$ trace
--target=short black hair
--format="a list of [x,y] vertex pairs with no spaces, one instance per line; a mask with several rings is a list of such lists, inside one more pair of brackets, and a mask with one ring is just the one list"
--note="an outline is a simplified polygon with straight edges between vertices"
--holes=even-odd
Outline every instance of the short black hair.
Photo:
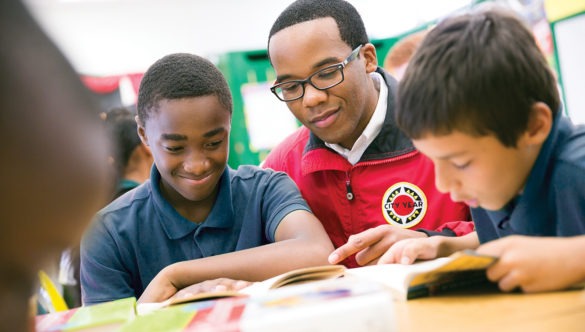
[[119,175],[122,175],[124,170],[128,164],[130,157],[133,152],[141,143],[140,137],[137,132],[137,127],[135,119],[135,114],[127,108],[123,107],[117,107],[108,111],[105,115],[105,123],[107,132],[109,137],[112,142],[112,151],[111,155],[113,159],[115,167]]
[[157,111],[159,101],[167,99],[177,99],[215,95],[219,98],[219,102],[232,114],[232,96],[225,77],[213,63],[203,57],[186,53],[175,53],[163,57],[150,66],[144,75],[139,88],[137,107],[139,119],[144,124],[151,114]]
[[400,128],[410,137],[416,139],[428,134],[445,135],[455,130],[476,136],[492,134],[506,147],[515,147],[519,137],[527,128],[532,106],[537,102],[543,102],[552,110],[553,115],[559,112],[560,102],[555,76],[538,46],[531,31],[518,16],[501,8],[484,8],[445,19],[430,31],[410,62],[398,90],[396,120]]
[[271,37],[278,32],[288,27],[304,22],[322,18],[331,17],[336,21],[342,40],[346,43],[353,49],[369,42],[368,36],[362,19],[355,7],[346,1],[340,0],[297,0],[287,7],[279,16],[274,23],[270,31],[268,39],[268,48],[269,46]]

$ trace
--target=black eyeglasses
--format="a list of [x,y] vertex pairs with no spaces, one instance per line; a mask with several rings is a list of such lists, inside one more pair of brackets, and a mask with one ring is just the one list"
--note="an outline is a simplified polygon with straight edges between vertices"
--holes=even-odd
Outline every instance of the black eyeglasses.
[[360,45],[352,51],[350,55],[345,60],[340,63],[326,67],[314,73],[304,80],[293,80],[276,84],[270,88],[279,100],[286,102],[293,101],[302,98],[305,92],[305,84],[308,83],[318,90],[326,90],[340,84],[344,79],[344,74],[343,70],[347,65],[350,62],[357,58],[362,45]]

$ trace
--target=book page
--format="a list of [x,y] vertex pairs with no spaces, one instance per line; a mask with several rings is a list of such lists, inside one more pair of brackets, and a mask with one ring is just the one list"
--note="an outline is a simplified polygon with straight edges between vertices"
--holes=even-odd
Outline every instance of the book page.
[[225,291],[206,292],[193,294],[179,298],[172,297],[162,302],[146,303],[137,303],[136,310],[138,315],[144,315],[163,308],[175,305],[192,302],[212,300],[229,297],[240,297],[249,296],[245,293],[238,291],[227,290]]
[[449,256],[433,260],[421,262],[410,265],[396,264],[388,264],[367,266],[349,269],[346,272],[346,276],[366,279],[380,283],[387,287],[392,291],[394,298],[399,299],[406,299],[408,289],[408,285],[410,281],[415,275],[432,270],[436,268],[440,267],[450,260]]
[[[481,280],[482,271],[495,262],[497,258],[489,256],[478,255],[471,251],[460,251],[448,257],[443,257],[432,260],[417,262],[411,265],[395,264],[376,265],[350,269],[345,273],[359,278],[367,278],[373,281],[379,282],[391,289],[396,299],[405,300],[411,298],[428,295],[429,291],[424,288],[433,288],[435,284],[445,281],[454,285],[460,280],[462,285]],[[408,294],[411,289],[414,294]],[[460,278],[457,277],[461,274]]]
[[266,292],[271,289],[279,288],[288,285],[312,281],[337,278],[338,277],[343,276],[346,269],[343,265],[321,265],[323,266],[318,266],[302,268],[290,271],[264,281],[255,283],[252,285],[240,290],[240,292],[248,295],[259,294]]
[[154,303],[138,303],[137,308],[138,315],[142,315],[169,306],[183,303],[217,299],[226,297],[247,296],[264,293],[272,289],[278,288],[289,285],[319,280],[336,278],[342,276],[346,268],[342,265],[324,265],[320,266],[308,267],[293,270],[274,277],[261,282],[257,282],[247,287],[237,291],[233,290],[197,293],[179,298],[172,297],[166,301]]
[[382,332],[395,331],[394,326],[396,319],[391,296],[382,285],[364,280],[343,277],[287,286],[271,290],[265,293],[250,297],[242,318],[242,323],[239,327],[241,332],[286,332],[309,331],[313,332],[324,331],[353,331]]

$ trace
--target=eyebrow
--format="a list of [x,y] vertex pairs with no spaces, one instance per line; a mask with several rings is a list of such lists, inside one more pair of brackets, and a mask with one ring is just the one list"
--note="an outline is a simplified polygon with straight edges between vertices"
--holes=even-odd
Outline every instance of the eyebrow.
[[[161,135],[160,135],[162,139],[170,141],[184,141],[188,140],[186,135],[176,134],[163,134]],[[219,127],[209,131],[202,135],[206,138],[212,137],[218,134],[226,131],[224,127]]]
[[212,137],[218,134],[226,131],[226,129],[222,127],[220,127],[215,129],[214,129],[205,133],[203,136],[203,137],[207,138]]
[[[336,58],[334,57],[328,57],[314,64],[312,67],[314,70],[309,76],[316,72],[318,67],[329,64],[330,65],[336,64],[341,62]],[[288,75],[277,76],[276,81],[276,83],[282,82],[292,77],[292,75]]]
[[446,160],[466,154],[466,152],[456,152],[444,156],[436,157],[436,159],[442,160]]
[[[161,138],[164,140],[177,141],[185,141],[189,138],[185,135],[178,134],[174,134],[170,133],[172,134],[161,134]],[[203,137],[208,138],[212,137],[218,134],[226,131],[226,129],[222,127],[221,127],[214,129],[207,132],[203,134]]]
[[178,134],[161,134],[161,138],[165,140],[178,141],[182,141],[187,140],[187,136]]

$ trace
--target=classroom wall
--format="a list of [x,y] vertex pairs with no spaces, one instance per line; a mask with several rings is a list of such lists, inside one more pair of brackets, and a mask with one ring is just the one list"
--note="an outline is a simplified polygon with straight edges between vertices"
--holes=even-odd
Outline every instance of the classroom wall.
[[[274,20],[292,0],[24,0],[32,12],[81,74],[99,76],[113,75],[137,72],[142,72],[157,59],[171,52],[190,52],[212,58],[225,52],[264,49],[269,30]],[[372,38],[384,38],[396,35],[469,4],[471,0],[349,0],[360,12]]]

